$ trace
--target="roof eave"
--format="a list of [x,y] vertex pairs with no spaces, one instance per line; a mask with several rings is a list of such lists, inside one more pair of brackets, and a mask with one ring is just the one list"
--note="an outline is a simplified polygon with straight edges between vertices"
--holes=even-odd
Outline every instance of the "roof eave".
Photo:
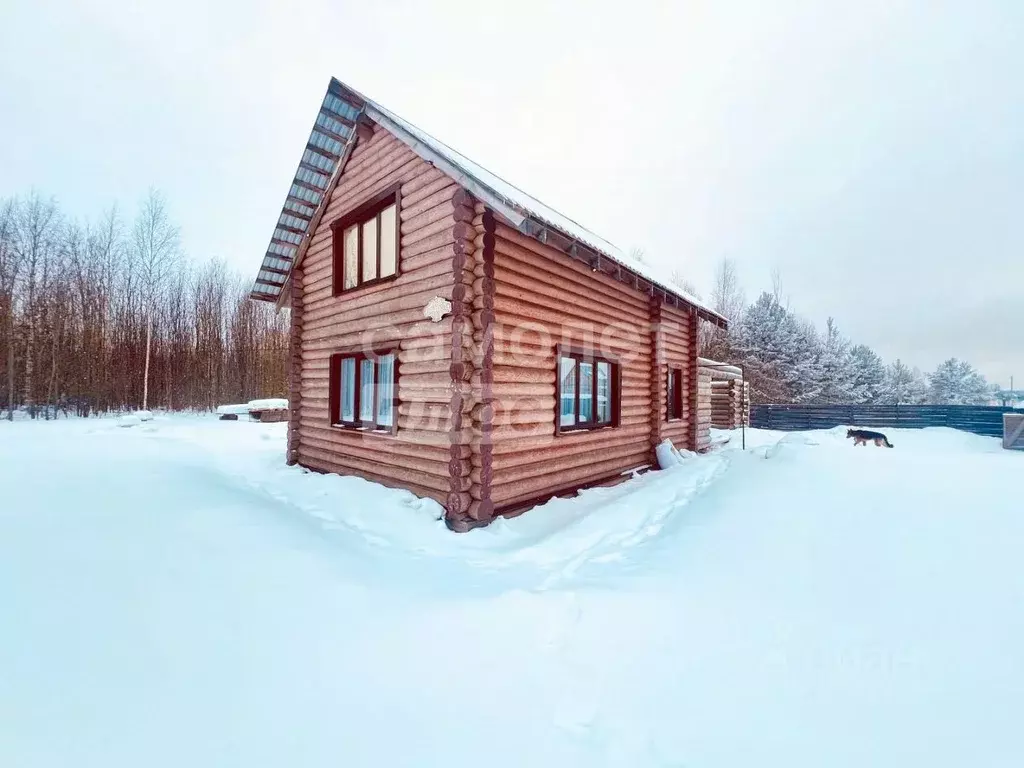
[[[696,303],[685,296],[641,274],[615,257],[575,237],[558,227],[532,217],[527,217],[518,228],[523,233],[557,249],[567,256],[582,262],[593,271],[602,273],[650,296],[660,296],[662,301],[673,306],[683,306],[695,312],[698,316],[724,330],[728,330],[728,319]],[[616,265],[614,272],[606,269],[608,264]],[[557,233],[557,237],[552,237],[552,233]]]
[[355,145],[358,141],[357,134],[347,144],[333,175],[329,180],[320,204],[317,208],[309,225],[307,232],[299,246],[294,259],[276,301],[277,310],[282,309],[290,300],[291,287],[295,269],[301,266],[311,241],[328,206],[332,195],[342,174],[343,174]]
[[[343,85],[332,79],[319,109],[283,207],[278,217],[272,237],[256,280],[249,295],[251,299],[276,303],[278,309],[284,305],[294,269],[301,261],[323,215],[333,189],[359,136],[365,104],[359,103]],[[284,276],[282,281],[266,282],[261,273],[265,271],[271,275]],[[313,185],[310,178],[318,174],[322,179]],[[300,189],[307,189],[315,196],[310,199]],[[307,159],[308,152],[323,160]],[[319,186],[325,178],[327,184]]]

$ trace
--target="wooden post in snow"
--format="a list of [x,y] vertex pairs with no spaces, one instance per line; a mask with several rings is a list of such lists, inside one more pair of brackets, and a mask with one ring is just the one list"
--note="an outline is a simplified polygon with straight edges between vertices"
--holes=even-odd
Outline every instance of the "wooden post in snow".
[[1003,446],[1005,449],[1024,450],[1024,413],[1017,414],[1013,413],[1005,413],[1003,416],[1004,427],[1003,434]]

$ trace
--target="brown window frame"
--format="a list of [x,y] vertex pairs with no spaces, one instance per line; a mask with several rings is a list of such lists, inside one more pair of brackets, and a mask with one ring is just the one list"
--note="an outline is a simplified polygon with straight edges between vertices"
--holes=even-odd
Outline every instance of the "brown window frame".
[[679,367],[669,367],[667,372],[666,393],[666,421],[675,421],[682,420],[684,415],[683,400],[683,369]]
[[[332,288],[333,296],[339,296],[365,287],[395,280],[400,275],[401,231],[401,196],[400,185],[394,185],[364,202],[332,222]],[[393,274],[381,277],[381,212],[393,204],[395,205],[395,270]],[[362,280],[364,258],[363,247],[363,224],[376,217],[377,223],[376,254],[376,277],[369,280]],[[357,268],[357,280],[353,286],[345,288],[344,230],[354,225],[358,225]]]
[[[619,427],[621,422],[621,364],[616,358],[596,353],[589,349],[564,345],[557,345],[555,351],[556,396],[555,401],[555,435]],[[575,360],[575,419],[572,425],[562,425],[561,420],[562,386],[561,363],[562,358],[571,358]],[[597,422],[597,363],[606,363],[610,366],[609,377],[611,405],[611,419],[607,422]],[[592,420],[581,424],[579,420],[580,390],[580,363],[592,363],[591,395],[592,399]]]
[[[331,354],[329,360],[329,424],[332,428],[393,435],[397,433],[399,402],[399,371],[398,348],[366,352],[339,352]],[[379,358],[388,355],[394,355],[394,362],[392,368],[392,417],[390,425],[382,425],[377,421],[379,412],[380,396],[379,380],[375,378],[374,387],[373,421],[362,421],[359,417],[361,411],[362,361],[368,360],[378,364]],[[354,359],[355,365],[353,408],[354,420],[344,421],[341,417],[342,388],[341,373],[342,362],[346,359]]]

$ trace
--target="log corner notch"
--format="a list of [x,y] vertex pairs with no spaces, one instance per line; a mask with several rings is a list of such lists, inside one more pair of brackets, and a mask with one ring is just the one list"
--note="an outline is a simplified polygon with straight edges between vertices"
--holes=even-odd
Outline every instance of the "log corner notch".
[[696,311],[691,308],[688,314],[688,329],[690,342],[692,346],[689,356],[688,385],[689,409],[688,440],[689,444],[687,448],[695,452],[700,450],[699,440],[700,426],[698,422],[700,413],[700,371],[697,347],[699,343],[699,318]]
[[288,425],[287,432],[286,465],[295,466],[299,460],[300,426],[302,371],[302,340],[303,306],[302,288],[303,274],[302,266],[297,266],[292,274],[289,287],[290,313],[289,355],[288,360]]
[[689,317],[689,327],[691,342],[694,347],[691,353],[692,368],[690,386],[691,401],[690,406],[691,425],[690,432],[692,445],[690,449],[700,453],[707,452],[711,446],[710,432],[712,419],[711,386],[712,377],[710,370],[702,368],[699,353],[699,327],[701,319],[698,313],[692,310]]
[[[491,462],[490,432],[492,423],[490,390],[493,350],[492,336],[493,310],[493,215],[478,216],[475,198],[461,187],[454,194],[453,260],[452,325],[450,374],[451,378],[451,417],[449,473],[452,487],[446,499],[445,523],[452,531],[463,532],[486,525],[494,518],[494,508],[490,500]],[[474,357],[471,351],[479,344],[482,352],[480,378],[483,383],[480,391],[474,391]],[[489,258],[491,279],[484,279],[482,287],[475,289],[475,261],[482,260],[486,271]],[[462,484],[463,478],[472,475],[475,463],[479,467],[481,480],[465,492]],[[475,332],[473,319],[477,312],[487,316],[491,319]],[[489,218],[491,235],[488,242],[486,231]],[[481,241],[478,228],[485,232]]]
[[651,342],[651,363],[650,386],[651,403],[650,424],[650,461],[652,466],[657,466],[657,447],[661,441],[661,426],[665,413],[661,405],[666,402],[665,398],[666,374],[663,368],[665,358],[661,325],[662,317],[662,300],[656,295],[652,295],[649,300],[649,315]]

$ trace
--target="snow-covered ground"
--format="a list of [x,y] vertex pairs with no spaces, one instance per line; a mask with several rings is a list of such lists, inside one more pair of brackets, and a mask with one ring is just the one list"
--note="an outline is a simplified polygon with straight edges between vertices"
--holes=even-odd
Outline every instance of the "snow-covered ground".
[[949,430],[887,431],[896,449],[853,448],[840,430],[792,434],[749,432],[747,452],[738,450],[739,435],[719,434],[717,452],[612,489],[594,490],[460,537],[443,528],[438,505],[355,479],[310,474],[281,465],[285,425],[160,416],[125,430],[113,419],[0,424],[0,766],[605,766],[1018,766],[1024,763],[1024,567],[1024,455],[1000,450],[998,441]]

